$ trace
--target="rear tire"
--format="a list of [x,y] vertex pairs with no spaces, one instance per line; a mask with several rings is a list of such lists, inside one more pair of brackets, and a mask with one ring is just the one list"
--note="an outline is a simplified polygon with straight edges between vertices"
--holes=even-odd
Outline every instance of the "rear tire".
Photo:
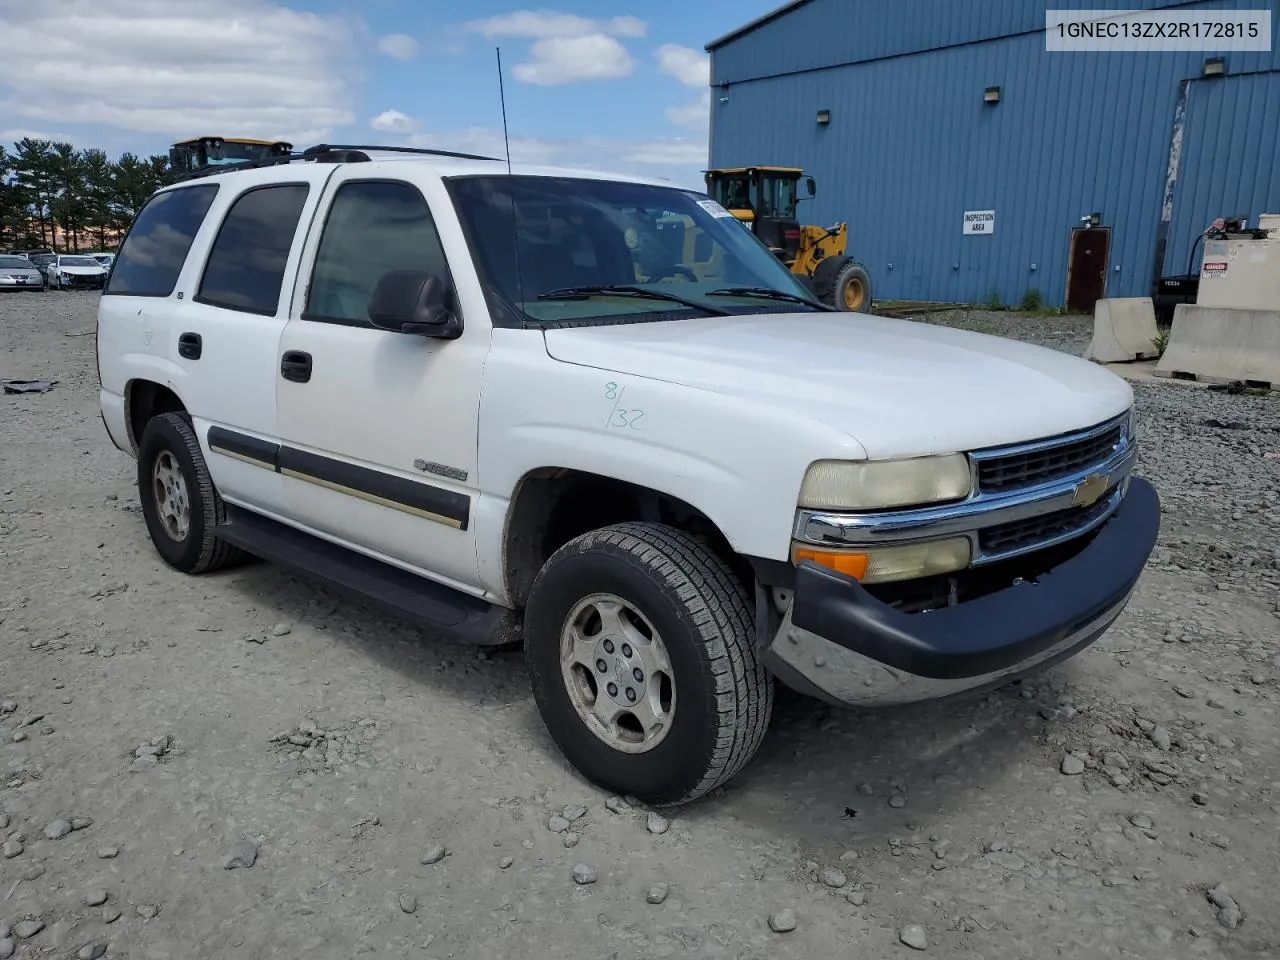
[[154,417],[143,427],[137,462],[138,487],[143,515],[154,546],[166,563],[183,573],[198,574],[213,571],[241,560],[244,553],[214,536],[217,526],[225,518],[225,507],[216,490],[188,416],[180,413],[166,413]]
[[583,775],[601,787],[660,807],[690,802],[730,780],[756,753],[772,715],[773,681],[754,655],[753,619],[745,591],[722,560],[685,532],[658,524],[624,523],[585,533],[555,552],[534,581],[526,611],[525,637],[526,661],[538,709],[559,749]]

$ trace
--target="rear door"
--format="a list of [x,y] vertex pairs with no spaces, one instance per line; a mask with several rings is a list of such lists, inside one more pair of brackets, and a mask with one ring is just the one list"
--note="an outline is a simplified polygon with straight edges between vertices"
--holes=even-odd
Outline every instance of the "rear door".
[[289,314],[300,245],[330,170],[284,166],[256,173],[246,185],[237,184],[235,175],[221,179],[224,195],[211,215],[219,226],[204,260],[190,265],[187,289],[177,295],[183,300],[176,310],[169,340],[174,362],[187,373],[189,385],[183,395],[218,489],[226,500],[276,516],[285,509],[285,495],[278,469],[278,424],[275,386],[280,338]]

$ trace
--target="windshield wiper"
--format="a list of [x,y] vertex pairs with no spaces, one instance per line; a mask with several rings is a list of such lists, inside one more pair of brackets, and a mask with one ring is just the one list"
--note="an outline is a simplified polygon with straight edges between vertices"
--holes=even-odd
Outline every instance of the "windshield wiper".
[[799,303],[822,310],[839,312],[835,308],[816,300],[766,287],[731,287],[709,291],[706,296],[730,296],[753,297]]
[[673,302],[715,316],[729,316],[729,311],[697,302],[679,295],[632,285],[597,285],[560,288],[538,294],[537,300],[586,298],[597,295],[607,296],[611,295],[628,296]]

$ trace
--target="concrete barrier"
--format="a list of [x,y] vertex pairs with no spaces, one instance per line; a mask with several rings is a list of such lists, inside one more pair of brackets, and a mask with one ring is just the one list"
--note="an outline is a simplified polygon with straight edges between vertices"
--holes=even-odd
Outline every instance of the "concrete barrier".
[[1251,310],[1179,304],[1175,310],[1169,343],[1156,368],[1156,375],[1193,375],[1199,378],[1267,382],[1280,387],[1280,310]]
[[1095,307],[1093,336],[1083,358],[1105,363],[1124,362],[1156,357],[1159,353],[1154,341],[1158,334],[1152,298],[1114,298],[1098,300]]

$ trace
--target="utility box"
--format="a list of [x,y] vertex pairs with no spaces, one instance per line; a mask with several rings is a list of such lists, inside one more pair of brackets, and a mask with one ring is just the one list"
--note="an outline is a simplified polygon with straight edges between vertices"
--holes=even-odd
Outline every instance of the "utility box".
[[1256,238],[1267,229],[1267,224],[1260,222],[1260,230],[1229,234],[1224,238],[1206,239],[1201,262],[1199,286],[1196,303],[1200,306],[1253,310],[1280,311],[1280,231],[1264,239]]

